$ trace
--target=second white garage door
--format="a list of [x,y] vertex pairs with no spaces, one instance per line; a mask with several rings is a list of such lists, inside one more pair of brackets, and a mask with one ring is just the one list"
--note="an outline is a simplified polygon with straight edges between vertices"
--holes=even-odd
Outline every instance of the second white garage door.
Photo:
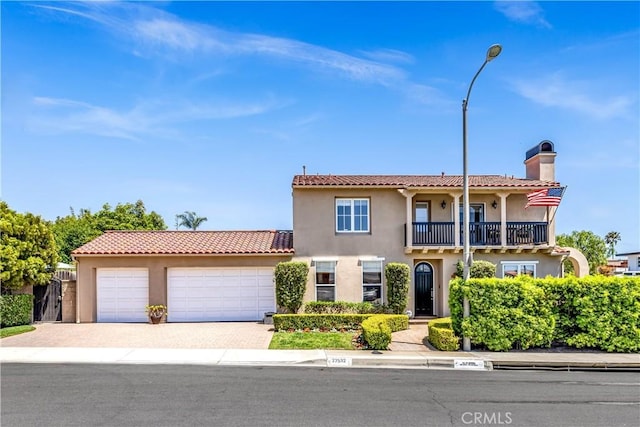
[[265,312],[275,311],[275,288],[273,280],[273,268],[170,268],[167,273],[168,301],[168,313],[167,320],[171,322],[225,321],[253,321],[262,320]]

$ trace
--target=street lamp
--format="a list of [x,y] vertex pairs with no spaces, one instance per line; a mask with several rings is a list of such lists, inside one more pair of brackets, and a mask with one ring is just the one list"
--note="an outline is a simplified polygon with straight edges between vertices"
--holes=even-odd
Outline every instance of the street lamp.
[[[494,44],[488,49],[485,61],[474,76],[469,86],[467,94],[462,103],[463,131],[463,231],[463,280],[466,281],[470,278],[470,270],[472,263],[472,259],[470,249],[470,235],[469,237],[470,226],[469,182],[467,164],[467,131],[466,116],[469,98],[474,82],[486,65],[501,53],[502,47],[498,44]],[[463,318],[468,318],[470,313],[468,297],[464,296],[463,301]],[[471,351],[470,339],[467,337],[463,337],[463,351]]]

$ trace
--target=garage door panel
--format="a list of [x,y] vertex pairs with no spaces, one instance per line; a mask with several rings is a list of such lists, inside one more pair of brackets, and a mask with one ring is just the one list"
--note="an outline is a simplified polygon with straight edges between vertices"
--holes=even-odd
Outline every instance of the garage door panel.
[[275,293],[273,281],[273,268],[264,268],[248,267],[244,268],[177,268],[168,270],[168,320],[184,322],[189,321],[238,321],[261,320],[265,311],[275,311]]
[[97,269],[96,277],[97,297],[97,322],[147,322],[146,306],[148,302],[148,269]]

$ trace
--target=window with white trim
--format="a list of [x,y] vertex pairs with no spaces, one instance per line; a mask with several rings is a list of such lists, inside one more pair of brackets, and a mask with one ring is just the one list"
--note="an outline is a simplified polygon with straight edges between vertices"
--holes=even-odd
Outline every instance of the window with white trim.
[[335,301],[335,277],[336,261],[316,261],[315,264],[316,290],[316,301]]
[[382,286],[383,268],[383,262],[379,260],[373,261],[362,261],[362,272],[363,294],[363,302],[370,302],[374,304],[382,304],[383,302]]
[[336,199],[336,232],[352,232],[356,233],[365,232],[369,232],[369,199]]
[[501,263],[502,265],[502,278],[511,278],[515,277],[519,275],[526,275],[532,277],[536,277],[536,266],[539,261],[505,261]]

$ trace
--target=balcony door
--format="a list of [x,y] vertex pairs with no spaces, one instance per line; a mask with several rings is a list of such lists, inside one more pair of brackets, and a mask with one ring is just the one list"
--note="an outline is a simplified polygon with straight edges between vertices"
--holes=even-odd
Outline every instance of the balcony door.
[[421,262],[415,266],[415,316],[434,316],[434,297],[433,274],[433,268],[428,262]]
[[[483,234],[483,228],[481,224],[485,221],[485,213],[483,204],[475,204],[471,203],[470,206],[469,218],[470,226],[470,245],[480,244],[485,241]],[[464,205],[460,204],[460,226],[461,234],[460,238],[461,240],[461,245],[463,241],[464,223]]]

